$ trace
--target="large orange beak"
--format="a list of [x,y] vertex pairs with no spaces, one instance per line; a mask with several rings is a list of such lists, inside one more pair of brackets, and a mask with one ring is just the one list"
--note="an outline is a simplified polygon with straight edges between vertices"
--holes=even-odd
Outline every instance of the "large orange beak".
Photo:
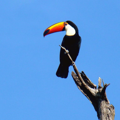
[[65,30],[65,24],[69,24],[65,22],[60,22],[58,23],[57,23],[49,27],[44,31],[43,35],[45,36],[51,33],[57,32]]

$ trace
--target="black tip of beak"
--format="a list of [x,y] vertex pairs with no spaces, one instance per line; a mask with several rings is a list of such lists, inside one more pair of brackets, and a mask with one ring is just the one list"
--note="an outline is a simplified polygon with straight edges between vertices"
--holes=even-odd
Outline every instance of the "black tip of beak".
[[49,31],[49,29],[47,29],[43,34],[44,38],[45,36],[46,35],[47,35]]

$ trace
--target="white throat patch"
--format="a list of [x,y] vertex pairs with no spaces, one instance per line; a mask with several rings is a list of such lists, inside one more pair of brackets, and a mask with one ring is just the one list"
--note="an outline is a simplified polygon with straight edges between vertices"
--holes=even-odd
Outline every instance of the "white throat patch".
[[66,34],[67,36],[71,36],[75,35],[76,32],[74,28],[68,24],[65,26]]

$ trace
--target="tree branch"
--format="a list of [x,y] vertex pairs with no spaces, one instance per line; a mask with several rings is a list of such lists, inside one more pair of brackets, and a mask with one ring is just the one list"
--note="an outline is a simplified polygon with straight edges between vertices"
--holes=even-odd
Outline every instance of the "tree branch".
[[[106,88],[111,84],[104,84],[104,83],[99,76],[98,83],[98,89],[97,86],[94,84],[93,84],[83,71],[80,74],[76,66],[74,61],[72,59],[70,55],[68,50],[66,50],[63,46],[59,46],[63,49],[64,49],[69,58],[70,59],[75,72],[76,73],[72,72],[72,76],[78,88],[90,101],[94,107],[95,111],[96,110],[98,118],[101,120],[114,120],[115,113],[114,106],[112,105],[110,105],[109,100],[107,99],[106,92]],[[102,81],[103,83],[103,88],[101,85]]]

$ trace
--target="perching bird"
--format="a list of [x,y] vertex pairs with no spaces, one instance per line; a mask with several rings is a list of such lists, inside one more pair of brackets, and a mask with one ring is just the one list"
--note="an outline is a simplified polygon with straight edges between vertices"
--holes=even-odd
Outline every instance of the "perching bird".
[[[49,27],[45,30],[43,35],[45,36],[51,33],[60,31],[64,31],[64,30],[66,31],[66,35],[64,36],[61,46],[65,47],[69,52],[70,56],[72,57],[73,61],[75,61],[78,55],[81,43],[81,37],[79,35],[77,26],[72,22],[71,21],[68,21],[64,22],[60,22],[53,25]],[[57,70],[56,75],[59,77],[63,78],[67,78],[69,70],[69,66],[73,64],[72,63],[63,49],[61,49],[60,52],[60,64]]]

